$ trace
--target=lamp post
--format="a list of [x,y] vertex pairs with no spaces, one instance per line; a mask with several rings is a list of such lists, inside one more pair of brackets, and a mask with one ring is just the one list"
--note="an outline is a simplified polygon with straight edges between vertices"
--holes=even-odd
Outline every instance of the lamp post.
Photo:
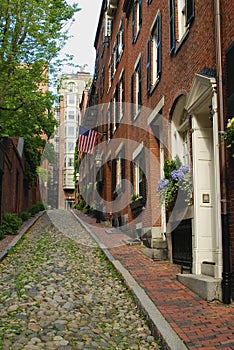
[[80,175],[78,171],[76,174],[76,185],[75,192],[76,196],[75,200],[75,204],[78,204],[79,202],[79,183]]
[[[95,158],[95,162],[97,173],[97,179],[96,177],[97,184],[100,179],[98,178],[100,177],[99,170],[102,164],[102,157],[100,153],[97,153]],[[98,199],[96,201],[96,223],[100,223],[101,222],[101,218],[100,203]],[[96,189],[97,191],[97,188]]]

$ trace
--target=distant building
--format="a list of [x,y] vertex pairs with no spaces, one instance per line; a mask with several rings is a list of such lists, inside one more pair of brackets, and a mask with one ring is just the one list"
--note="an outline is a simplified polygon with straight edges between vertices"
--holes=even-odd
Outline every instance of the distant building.
[[78,134],[78,130],[80,123],[80,104],[82,100],[83,91],[86,89],[90,82],[92,76],[87,72],[79,72],[75,74],[64,74],[59,80],[58,92],[59,96],[59,108],[58,112],[59,118],[59,128],[57,134],[58,167],[57,171],[58,191],[58,209],[70,209],[74,203],[74,154],[76,142]]

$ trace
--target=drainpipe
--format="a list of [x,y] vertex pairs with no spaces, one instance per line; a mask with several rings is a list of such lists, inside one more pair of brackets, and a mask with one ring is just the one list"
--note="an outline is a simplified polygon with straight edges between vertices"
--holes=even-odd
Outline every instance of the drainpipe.
[[[220,168],[221,176],[221,209],[222,231],[222,240],[223,248],[222,246],[223,253],[222,294],[224,304],[231,304],[231,275],[230,252],[230,239],[228,213],[228,203],[227,188],[226,153],[225,145],[221,143],[220,148],[220,162],[221,170]],[[215,39],[216,43],[215,47],[216,51],[216,63],[218,86],[219,117],[219,125],[221,132],[225,130],[224,121],[223,92],[223,80],[222,67],[221,32],[221,21],[220,4],[220,0],[215,0]]]

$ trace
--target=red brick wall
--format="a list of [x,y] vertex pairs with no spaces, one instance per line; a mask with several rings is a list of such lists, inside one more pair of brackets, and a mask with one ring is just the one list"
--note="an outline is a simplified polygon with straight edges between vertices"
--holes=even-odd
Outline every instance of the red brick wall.
[[4,212],[18,214],[22,211],[31,209],[32,205],[40,201],[40,195],[39,186],[37,185],[34,187],[29,187],[27,183],[24,179],[24,156],[20,157],[17,148],[17,139],[3,138],[2,137],[0,151],[3,157],[3,161],[1,165],[3,173],[2,180],[1,214],[6,213]]

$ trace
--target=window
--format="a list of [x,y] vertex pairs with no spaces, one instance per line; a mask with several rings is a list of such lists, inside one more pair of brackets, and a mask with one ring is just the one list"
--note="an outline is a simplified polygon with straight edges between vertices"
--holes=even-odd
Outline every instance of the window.
[[68,142],[67,148],[68,152],[74,151],[75,146],[74,143],[75,142]]
[[67,104],[70,105],[75,105],[76,99],[76,98],[75,94],[69,94],[67,97]]
[[112,19],[106,14],[105,18],[104,29],[104,35],[103,39],[105,43],[106,40],[106,37],[110,37],[112,32]]
[[158,81],[161,73],[161,15],[159,12],[154,23],[151,33],[151,37],[148,39],[147,44],[147,51],[146,55],[147,59],[146,63],[147,79],[147,91],[151,91],[151,88],[155,86],[155,85]]
[[139,112],[142,104],[142,58],[140,57],[136,66],[135,71],[131,78],[131,94],[132,112],[132,118],[135,118]]
[[68,119],[70,120],[74,120],[75,118],[75,111],[69,110],[68,113]]
[[132,41],[133,43],[136,41],[140,28],[140,27],[142,23],[142,0],[135,0],[132,11]]
[[102,66],[101,76],[100,83],[100,96],[102,99],[104,92],[104,75],[105,77],[104,72],[104,66]]
[[117,33],[116,40],[116,64],[118,64],[122,56],[123,51],[124,47],[124,19],[122,16],[119,32]]
[[114,160],[112,160],[112,195],[116,190],[117,194],[119,194],[125,190],[124,186],[124,182],[121,181],[125,179],[125,162],[124,149],[122,148],[120,152],[119,152]]
[[133,185],[133,188],[134,194],[142,196],[142,200],[144,206],[145,205],[147,196],[147,185],[146,176],[144,170],[145,165],[144,164],[144,152],[141,152],[140,156],[132,163],[131,164],[131,181]]
[[187,113],[184,107],[186,100],[186,96],[182,94],[178,99],[174,108],[174,109],[171,121],[171,142],[172,158],[175,158],[176,155],[178,155],[183,165],[186,165],[190,167],[190,127],[189,118]]
[[71,136],[75,136],[75,127],[71,126],[67,126],[69,127],[67,128],[68,134],[66,135]]
[[170,37],[170,54],[173,55],[176,49],[186,36],[186,35],[195,15],[194,13],[195,7],[194,0],[169,0],[169,15]]
[[74,162],[73,158],[68,158],[68,165],[69,167],[73,167],[74,163]]
[[124,110],[125,94],[125,90],[124,83],[125,85],[124,76],[125,78],[124,72],[123,72],[120,79],[119,86],[119,120],[120,122],[124,115]]
[[74,82],[70,82],[69,84],[68,82],[68,91],[71,92],[75,92],[75,83]]

